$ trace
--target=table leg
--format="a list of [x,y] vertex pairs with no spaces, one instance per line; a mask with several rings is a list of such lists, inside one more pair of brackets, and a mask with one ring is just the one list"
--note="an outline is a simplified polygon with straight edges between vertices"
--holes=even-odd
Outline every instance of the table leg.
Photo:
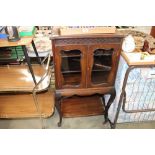
[[119,102],[118,105],[117,110],[114,121],[111,126],[111,128],[115,129],[116,128],[116,124],[118,119],[119,113],[121,108],[123,96],[123,94],[124,96],[123,91],[120,96]]
[[34,41],[32,39],[32,46],[36,55],[37,59],[38,59],[38,63],[41,64],[41,60],[38,54]]
[[122,90],[119,101],[116,113],[114,120],[114,122],[112,124],[112,128],[116,128],[116,124],[118,119],[119,113],[122,106],[122,101],[124,98],[125,96],[126,98],[126,94],[125,90],[128,78],[130,71],[136,67],[132,66],[130,68],[130,65],[126,72],[123,83]]
[[30,71],[34,82],[36,85],[36,80],[34,74],[31,64],[30,59],[28,55],[27,50],[25,45],[22,46],[22,47],[25,57],[26,60]]
[[111,93],[110,92],[110,97],[106,106],[105,107],[105,115],[104,113],[105,121],[102,123],[105,124],[110,121],[108,117],[108,111],[116,96],[116,92],[115,87]]

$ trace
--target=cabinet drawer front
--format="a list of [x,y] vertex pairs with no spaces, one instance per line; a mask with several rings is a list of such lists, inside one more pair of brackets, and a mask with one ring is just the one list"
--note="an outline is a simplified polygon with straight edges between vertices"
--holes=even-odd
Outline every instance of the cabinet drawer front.
[[110,44],[98,44],[89,46],[88,50],[87,65],[88,63],[87,73],[88,75],[87,87],[97,87],[108,86],[112,86],[114,83],[119,60],[121,49],[121,44],[112,44],[108,43]]
[[58,89],[63,88],[78,88],[85,87],[86,85],[86,71],[85,73],[86,67],[86,56],[87,46],[71,45],[69,46],[57,46],[55,49],[55,61],[56,69],[55,67],[56,75],[56,86]]

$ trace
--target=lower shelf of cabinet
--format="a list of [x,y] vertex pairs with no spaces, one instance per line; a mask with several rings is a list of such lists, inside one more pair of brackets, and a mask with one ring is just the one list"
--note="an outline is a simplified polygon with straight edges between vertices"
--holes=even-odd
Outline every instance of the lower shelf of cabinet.
[[88,116],[99,115],[103,115],[105,110],[103,102],[101,97],[100,97],[96,95],[97,96],[80,97],[73,97],[65,99],[62,100],[61,108],[62,116],[65,117],[77,117]]

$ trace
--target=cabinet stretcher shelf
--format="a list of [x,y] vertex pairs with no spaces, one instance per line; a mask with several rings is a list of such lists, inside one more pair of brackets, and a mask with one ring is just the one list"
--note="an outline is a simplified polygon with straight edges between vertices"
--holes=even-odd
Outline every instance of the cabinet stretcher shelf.
[[[15,94],[17,95],[11,94],[1,94],[0,97],[0,118],[27,118],[40,117],[38,113],[37,112],[32,94]],[[46,92],[38,94],[37,93],[38,101],[38,102],[40,106],[42,117],[49,117],[53,114],[54,110],[54,93],[53,93],[46,91]]]
[[101,97],[100,97],[96,95],[97,96],[80,97],[73,97],[65,99],[62,100],[62,105],[61,109],[63,114],[63,117],[73,117],[88,116],[99,115],[103,115],[104,113],[104,103],[103,105],[102,101]]
[[[35,85],[32,78],[31,74],[28,68],[28,66],[24,65],[10,65],[8,66],[4,66],[0,67],[0,76],[1,74],[0,81],[0,92],[22,91],[32,91]],[[40,65],[32,65],[36,80],[38,82],[45,73],[46,71],[44,67]],[[48,88],[49,84],[49,77],[45,78],[44,82],[41,83],[38,88],[38,91],[45,90]]]

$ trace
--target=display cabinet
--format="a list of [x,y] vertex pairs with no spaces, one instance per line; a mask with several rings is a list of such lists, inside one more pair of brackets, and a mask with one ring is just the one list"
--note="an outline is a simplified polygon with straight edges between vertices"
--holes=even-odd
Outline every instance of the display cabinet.
[[[60,120],[58,124],[61,127],[62,117],[67,117],[86,116],[104,114],[106,123],[108,120],[108,110],[115,97],[115,90],[114,86],[117,69],[120,55],[123,36],[115,34],[94,34],[92,35],[82,35],[58,36],[52,37],[52,45],[54,60],[55,74],[56,96],[56,107],[58,111],[60,116]],[[110,94],[111,96],[107,104],[104,99],[104,94]]]

